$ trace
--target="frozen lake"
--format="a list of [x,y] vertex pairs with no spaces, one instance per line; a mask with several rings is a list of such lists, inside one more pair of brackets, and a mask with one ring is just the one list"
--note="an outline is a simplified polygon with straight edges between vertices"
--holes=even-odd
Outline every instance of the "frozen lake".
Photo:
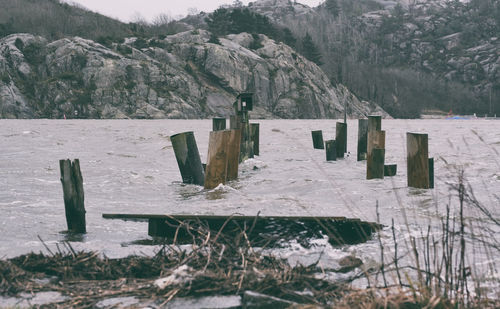
[[[132,241],[148,238],[146,223],[102,219],[102,213],[215,214],[272,215],[343,216],[376,222],[376,202],[379,206],[381,223],[387,226],[382,235],[383,240],[390,248],[392,240],[391,219],[395,219],[398,241],[406,242],[409,235],[418,237],[430,226],[438,229],[447,204],[457,210],[457,193],[449,188],[458,182],[458,168],[464,169],[467,182],[472,186],[475,195],[496,220],[500,220],[500,120],[382,120],[382,130],[386,130],[386,163],[398,164],[398,175],[380,180],[366,180],[366,161],[356,162],[357,120],[348,120],[348,158],[327,163],[324,151],[312,149],[311,130],[323,130],[324,139],[335,139],[335,120],[252,120],[260,123],[260,156],[240,164],[239,179],[215,190],[205,191],[202,187],[183,184],[168,136],[185,131],[194,131],[202,161],[206,159],[211,120],[0,120],[0,258],[13,257],[27,252],[44,250],[38,236],[50,247],[66,239],[62,232],[66,229],[62,191],[59,175],[59,159],[79,158],[83,176],[87,217],[87,234],[82,241],[71,243],[78,249],[98,250],[111,257],[154,252],[157,248],[150,246],[126,245]],[[429,156],[435,158],[435,190],[408,189],[406,177],[406,132],[429,133]],[[313,258],[321,253],[325,264],[340,252],[354,252],[364,260],[378,259],[378,239],[367,243],[344,248],[330,248],[327,243],[318,242],[317,248],[307,250],[296,245],[282,253],[292,260],[309,255]],[[467,223],[479,232],[486,227],[498,236],[499,226],[491,223],[475,208],[466,206]],[[498,255],[483,254],[479,246],[470,250],[470,259],[490,266],[500,263]],[[493,267],[490,276],[499,276]]]

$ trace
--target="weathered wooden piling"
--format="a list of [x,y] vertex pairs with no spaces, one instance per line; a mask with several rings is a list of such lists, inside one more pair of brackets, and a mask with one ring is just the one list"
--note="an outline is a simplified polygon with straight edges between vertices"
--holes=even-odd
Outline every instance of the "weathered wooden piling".
[[225,184],[227,179],[228,157],[228,153],[229,135],[229,131],[224,130],[222,131],[214,131],[210,132],[208,149],[207,162],[204,184],[205,189],[212,189],[216,187],[220,184]]
[[312,133],[313,147],[315,149],[324,149],[324,143],[323,139],[322,130],[315,130],[310,133]]
[[204,171],[193,131],[189,131],[173,135],[170,138],[182,178],[183,183],[204,185]]
[[251,128],[249,122],[249,111],[253,110],[253,93],[240,93],[237,97],[233,105],[235,116],[231,116],[230,121],[231,119],[230,125],[231,129],[238,129],[241,131],[240,152],[240,162],[242,162],[249,158],[254,158],[254,149],[253,142],[251,138]]
[[387,164],[389,165],[384,165],[384,176],[386,176],[391,177],[396,175],[397,173],[397,164]]
[[433,189],[434,187],[434,158],[430,158],[428,159],[429,169],[429,188]]
[[385,149],[378,148],[374,148],[373,150],[372,148],[372,154],[370,158],[371,161],[370,164],[367,164],[367,179],[383,179],[384,177],[384,169],[385,153]]
[[227,179],[228,181],[238,179],[238,172],[240,152],[241,132],[240,130],[229,130],[230,134],[229,133],[228,143],[227,148],[228,146],[228,158]]
[[253,143],[253,151],[254,155],[259,155],[259,150],[260,152],[259,145],[259,137],[260,131],[259,127],[260,127],[259,123],[251,123],[251,139]]
[[409,187],[428,189],[430,185],[428,150],[428,135],[426,134],[411,133],[407,132],[407,178]]
[[380,131],[381,129],[381,123],[382,117],[377,115],[372,115],[368,116],[368,131]]
[[205,189],[212,189],[216,187],[220,184],[225,184],[227,181],[237,179],[240,149],[240,130],[223,130],[221,131],[214,131],[210,132],[209,141],[206,170],[204,184]]
[[212,118],[212,131],[226,130],[226,118]]
[[336,125],[336,140],[335,138],[336,144],[336,154],[338,158],[343,158],[346,151],[347,137],[347,124],[345,123],[337,122]]
[[368,119],[358,119],[358,134],[357,155],[357,161],[359,161],[366,160],[367,146],[368,123]]
[[83,180],[80,168],[79,159],[75,159],[72,163],[69,159],[64,160],[59,160],[61,177],[60,178],[62,184],[65,208],[66,220],[68,228],[68,231],[76,233],[86,233],[86,227],[84,199]]
[[326,160],[329,161],[336,161],[337,156],[336,147],[336,141],[334,140],[328,140],[324,142],[326,143],[325,144]]

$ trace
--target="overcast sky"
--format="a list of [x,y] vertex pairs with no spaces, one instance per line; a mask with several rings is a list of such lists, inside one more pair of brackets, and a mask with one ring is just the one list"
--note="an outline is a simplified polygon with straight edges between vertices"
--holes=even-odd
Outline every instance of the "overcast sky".
[[[183,16],[187,15],[189,9],[195,8],[199,11],[211,12],[221,5],[234,3],[232,0],[66,0],[66,2],[74,2],[80,4],[89,9],[96,12],[119,19],[126,22],[136,19],[140,15],[148,21],[152,21],[158,15],[164,13],[174,17]],[[298,0],[296,1],[311,6],[316,6],[324,0]],[[245,4],[253,1],[241,1]]]

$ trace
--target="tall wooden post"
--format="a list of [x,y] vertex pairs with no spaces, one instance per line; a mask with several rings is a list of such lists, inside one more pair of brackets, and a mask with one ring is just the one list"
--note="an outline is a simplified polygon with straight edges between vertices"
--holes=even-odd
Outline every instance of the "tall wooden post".
[[407,178],[409,187],[428,189],[430,186],[428,151],[428,135],[426,134],[410,133],[408,131],[406,135],[407,139]]
[[259,155],[259,133],[259,123],[251,123],[251,139],[253,143],[253,151],[254,155]]
[[325,143],[326,160],[329,161],[336,161],[337,156],[336,149],[336,141],[334,140],[327,140]]
[[313,147],[315,149],[324,149],[324,143],[323,139],[322,130],[317,130],[310,132],[312,133]]
[[212,131],[225,130],[226,128],[226,118],[212,118]]
[[374,178],[383,179],[384,177],[384,169],[385,153],[385,149],[378,148],[374,148],[372,151],[372,155],[370,159],[371,161],[367,166],[367,179],[376,179]]
[[380,131],[381,129],[381,116],[375,115],[371,115],[369,116],[368,117],[368,131]]
[[212,189],[221,184],[225,184],[227,181],[236,179],[238,174],[238,166],[240,150],[240,130],[223,130],[221,131],[214,131],[210,132],[206,171],[204,185],[205,189]]
[[345,123],[337,122],[336,125],[336,140],[335,138],[336,144],[336,154],[337,158],[343,158],[346,149],[347,139],[346,141],[347,135],[347,124]]
[[170,138],[174,151],[179,168],[182,177],[183,183],[202,185],[204,185],[204,172],[196,142],[193,131],[190,131],[173,135]]
[[228,158],[227,177],[227,181],[238,179],[238,172],[240,152],[241,134],[241,130],[229,130],[229,135],[227,147]]
[[358,119],[358,134],[357,155],[357,161],[359,161],[366,160],[367,150],[367,145],[368,123],[368,119]]
[[79,159],[75,159],[72,163],[69,159],[64,160],[59,160],[61,177],[60,179],[62,184],[65,207],[66,220],[68,228],[68,231],[78,233],[86,233],[85,211],[84,200],[83,180],[80,169]]

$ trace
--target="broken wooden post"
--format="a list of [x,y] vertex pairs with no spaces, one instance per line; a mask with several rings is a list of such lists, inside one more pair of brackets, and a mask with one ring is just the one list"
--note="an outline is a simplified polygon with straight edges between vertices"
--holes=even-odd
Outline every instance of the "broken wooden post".
[[208,148],[207,162],[204,185],[205,189],[212,189],[216,187],[220,184],[225,184],[227,179],[228,155],[228,148],[230,133],[229,131],[224,130],[222,131],[214,131],[210,132]]
[[367,146],[368,123],[368,119],[358,119],[358,134],[357,155],[357,161],[359,161],[366,160]]
[[251,139],[253,143],[253,151],[254,155],[259,155],[259,130],[259,123],[251,123]]
[[429,169],[429,188],[433,189],[434,187],[434,158],[430,158],[428,159]]
[[426,134],[411,133],[407,132],[407,179],[409,188],[410,187],[428,189],[430,186],[428,150],[428,135]]
[[384,165],[384,176],[388,176],[391,177],[396,175],[397,171],[397,164],[390,164],[388,165]]
[[374,148],[372,151],[371,159],[371,163],[367,165],[367,179],[383,179],[384,177],[384,167],[385,153],[385,149],[378,148]]
[[312,134],[313,145],[314,149],[324,149],[324,144],[323,139],[322,130],[316,130],[311,132]]
[[226,118],[212,118],[212,131],[226,130]]
[[65,208],[66,220],[68,228],[68,231],[76,233],[86,233],[85,211],[84,200],[83,180],[80,169],[79,159],[75,159],[72,163],[69,159],[64,160],[59,160],[61,177],[60,179],[62,184]]
[[[375,177],[370,174],[375,170],[378,174],[380,167],[383,175],[384,163],[382,163],[382,166],[373,166],[381,163],[379,157],[377,162],[373,157],[373,151],[376,149],[385,149],[385,131],[368,131],[367,159],[367,179],[378,178],[381,177]],[[385,156],[385,151],[384,154]]]
[[336,161],[337,156],[336,149],[336,141],[334,140],[328,140],[325,142],[326,154],[326,160],[329,161]]
[[172,135],[170,138],[182,178],[183,183],[191,184],[204,185],[204,172],[193,131],[191,131]]
[[337,158],[343,158],[345,152],[347,140],[346,141],[347,135],[347,124],[345,123],[337,122],[336,125],[336,140],[335,138],[336,144],[336,154]]
[[367,150],[366,155],[367,161],[370,161],[370,157],[371,155],[372,149],[377,148],[384,148],[385,150],[385,134],[384,137],[384,146],[378,145],[377,147],[373,144],[380,140],[381,136],[379,136],[377,132],[381,132],[381,116],[375,116],[371,115],[373,116],[368,116],[367,142]]
[[381,129],[381,121],[382,117],[380,116],[375,115],[371,115],[369,116],[368,117],[368,131],[380,131]]
[[214,131],[210,132],[206,171],[204,185],[205,189],[212,189],[216,187],[220,184],[225,184],[227,181],[237,179],[238,173],[238,168],[240,152],[240,130],[223,130],[221,131]]

